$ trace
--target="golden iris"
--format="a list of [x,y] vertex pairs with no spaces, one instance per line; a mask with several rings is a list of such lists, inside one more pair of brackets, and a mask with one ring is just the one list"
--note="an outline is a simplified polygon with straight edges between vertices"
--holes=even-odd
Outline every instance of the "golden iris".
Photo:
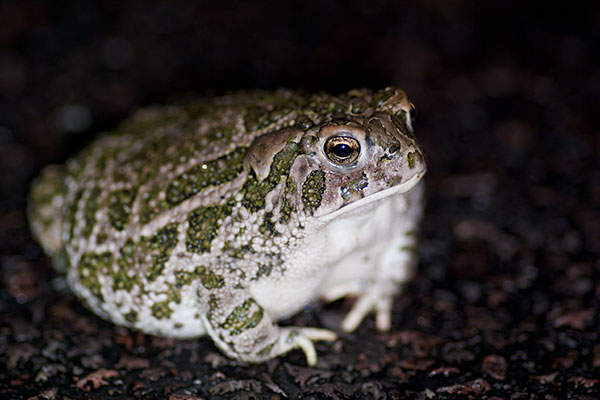
[[334,163],[343,166],[353,163],[358,157],[360,153],[360,143],[354,138],[347,136],[336,136],[328,139],[325,143],[324,147],[327,158]]

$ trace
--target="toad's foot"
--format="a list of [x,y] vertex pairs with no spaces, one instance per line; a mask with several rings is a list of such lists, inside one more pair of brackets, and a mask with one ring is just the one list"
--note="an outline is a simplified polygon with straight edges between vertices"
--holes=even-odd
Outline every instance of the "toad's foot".
[[374,311],[376,316],[376,328],[380,331],[386,331],[390,329],[391,325],[391,314],[393,297],[397,291],[397,287],[389,282],[376,282],[368,283],[364,281],[350,281],[333,287],[325,293],[324,297],[326,301],[333,301],[340,298],[348,296],[358,298],[354,305],[341,324],[341,328],[347,332],[351,332],[355,330],[369,313]]
[[[316,365],[317,357],[313,342],[321,340],[331,341],[336,339],[336,334],[332,331],[321,329],[305,327],[280,327],[266,310],[243,290],[236,291],[224,290],[213,290],[208,294],[199,297],[202,303],[200,307],[210,309],[211,305],[206,303],[208,298],[214,304],[219,304],[223,307],[217,309],[213,304],[213,312],[207,312],[202,318],[207,332],[219,348],[230,357],[242,361],[255,363],[263,362],[284,354],[293,349],[300,349],[304,352],[308,366]],[[232,298],[232,293],[237,296]]]
[[277,341],[273,344],[272,354],[283,354],[293,349],[298,348],[302,350],[305,355],[308,366],[314,366],[317,361],[317,356],[313,341],[332,341],[337,338],[337,334],[330,330],[314,328],[292,327],[280,327],[281,333]]
[[337,334],[330,330],[306,327],[280,327],[272,322],[269,316],[265,313],[263,320],[255,326],[250,326],[242,332],[235,331],[233,335],[228,334],[227,327],[224,331],[222,324],[215,326],[205,319],[208,334],[212,337],[216,345],[229,356],[242,361],[255,363],[263,362],[286,353],[294,349],[303,350],[308,366],[314,366],[317,361],[317,355],[313,341],[332,341],[337,338]]

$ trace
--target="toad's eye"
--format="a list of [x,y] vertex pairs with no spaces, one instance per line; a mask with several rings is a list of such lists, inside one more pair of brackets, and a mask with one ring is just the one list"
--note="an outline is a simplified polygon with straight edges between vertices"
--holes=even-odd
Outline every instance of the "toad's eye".
[[329,160],[336,164],[344,166],[351,164],[357,159],[360,154],[360,143],[354,138],[347,136],[336,136],[328,139],[325,143],[324,149],[326,155]]

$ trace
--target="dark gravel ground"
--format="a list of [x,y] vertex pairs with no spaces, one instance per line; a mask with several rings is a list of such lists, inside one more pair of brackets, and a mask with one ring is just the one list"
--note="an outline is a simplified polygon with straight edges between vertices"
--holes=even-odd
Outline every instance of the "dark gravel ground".
[[[167,399],[371,399],[600,399],[600,127],[598,119],[600,99],[600,8],[593,3],[574,2],[559,6],[511,1],[498,2],[426,1],[417,6],[393,1],[304,1],[300,6],[276,2],[246,3],[176,1],[0,1],[0,399],[124,398]],[[148,336],[116,327],[95,317],[78,303],[32,239],[23,213],[29,181],[45,163],[64,161],[99,132],[112,127],[133,108],[155,102],[163,103],[194,92],[222,92],[229,89],[285,86],[339,92],[357,86],[381,87],[390,83],[405,88],[418,108],[417,133],[428,155],[428,205],[423,227],[419,276],[396,302],[392,332],[378,334],[370,317],[353,335],[343,335],[334,344],[318,343],[319,364],[308,369],[299,350],[260,366],[233,362],[220,355],[208,339],[178,341]],[[293,318],[293,323],[335,327],[348,309],[347,301],[313,308]]]

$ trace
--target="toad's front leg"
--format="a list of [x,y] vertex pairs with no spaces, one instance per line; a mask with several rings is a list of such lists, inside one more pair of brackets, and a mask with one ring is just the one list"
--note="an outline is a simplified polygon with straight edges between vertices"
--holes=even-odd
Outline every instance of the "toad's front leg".
[[243,361],[256,363],[265,361],[286,353],[293,349],[299,348],[304,352],[308,365],[314,365],[317,360],[316,352],[312,341],[324,340],[331,341],[336,338],[336,333],[328,330],[306,327],[279,327],[272,319],[268,312],[252,298],[247,290],[243,289],[226,290],[222,288],[209,290],[202,288],[198,291],[205,328],[217,346],[229,357]]
[[[377,331],[388,331],[391,326],[391,318],[393,299],[400,292],[402,288],[413,276],[416,260],[411,251],[397,251],[391,247],[384,252],[385,257],[381,257],[386,261],[391,260],[398,260],[393,262],[381,262],[378,266],[373,277],[366,280],[355,280],[344,282],[329,289],[324,295],[325,301],[332,301],[347,296],[358,298],[342,322],[341,327],[345,332],[351,332],[355,330],[369,313],[374,312]],[[403,249],[405,247],[393,246]]]
[[354,331],[369,313],[375,312],[376,321],[376,328],[380,331],[388,331],[391,326],[391,313],[394,296],[398,294],[406,283],[412,279],[416,266],[416,249],[418,224],[422,215],[423,184],[420,184],[411,192],[405,196],[395,199],[397,211],[402,217],[394,228],[393,234],[387,239],[378,255],[378,261],[369,278],[345,281],[328,289],[323,296],[327,301],[332,301],[346,296],[357,297],[357,300],[341,324],[343,330],[349,332]]

